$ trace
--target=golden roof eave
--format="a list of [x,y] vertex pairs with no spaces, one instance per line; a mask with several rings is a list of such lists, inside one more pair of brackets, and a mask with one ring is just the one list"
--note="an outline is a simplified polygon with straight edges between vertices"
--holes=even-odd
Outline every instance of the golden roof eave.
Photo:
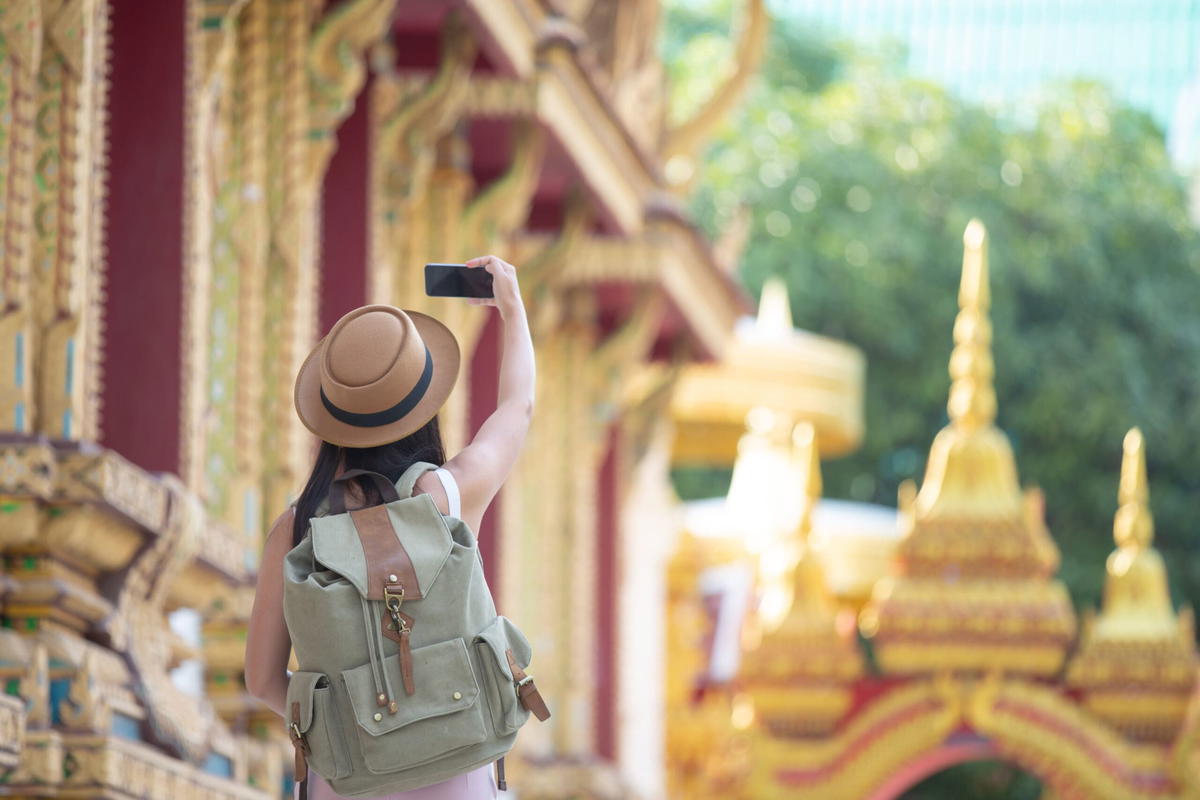
[[645,226],[647,198],[663,183],[655,156],[643,151],[595,80],[591,70],[581,62],[576,48],[584,36],[570,21],[549,17],[540,4],[525,0],[494,2],[490,0],[467,0],[484,38],[495,47],[490,50],[508,65],[520,80],[536,80],[536,105],[538,118],[557,138],[598,201],[602,204],[622,234],[636,233]]
[[552,131],[579,171],[581,176],[599,202],[603,205],[622,233],[631,234],[640,231],[645,223],[645,200],[656,187],[658,180],[636,149],[615,112],[601,97],[569,47],[555,40],[538,54],[538,119]]
[[547,14],[540,4],[534,0],[509,0],[503,3],[492,0],[467,0],[466,5],[495,47],[495,51],[519,77],[529,77],[535,70],[535,52],[539,29]]
[[[714,262],[711,250],[686,221],[674,215],[653,215],[649,226],[632,238],[592,235],[583,241],[555,278],[555,283],[564,287],[593,285],[612,282],[659,286],[682,318],[701,356],[712,359],[721,359],[732,345],[732,336],[737,318],[747,310],[748,303],[743,292]],[[543,250],[551,240],[550,235],[524,233],[513,241],[514,258],[522,262]]]

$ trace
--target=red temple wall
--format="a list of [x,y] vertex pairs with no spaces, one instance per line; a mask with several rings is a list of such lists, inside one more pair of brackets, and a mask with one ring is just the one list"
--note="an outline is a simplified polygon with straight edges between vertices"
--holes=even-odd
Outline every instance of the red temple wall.
[[111,55],[106,222],[107,261],[101,433],[101,442],[147,470],[179,472],[183,284],[185,15],[183,2],[147,3],[142,0],[111,0]]
[[369,247],[368,194],[369,190],[368,85],[358,97],[353,112],[337,130],[337,146],[330,160],[323,186],[321,219],[320,270],[318,310],[318,337],[323,336],[343,314],[367,303],[367,266]]

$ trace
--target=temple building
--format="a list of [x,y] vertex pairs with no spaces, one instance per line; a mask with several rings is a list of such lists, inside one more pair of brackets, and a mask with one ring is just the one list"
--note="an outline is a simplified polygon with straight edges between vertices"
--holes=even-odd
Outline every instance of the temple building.
[[685,365],[721,358],[748,303],[724,257],[692,224],[664,164],[693,157],[751,75],[767,27],[763,2],[747,0],[738,66],[693,118],[667,124],[665,75],[657,56],[658,0],[612,3],[571,0],[17,0],[0,8],[3,307],[0,311],[0,554],[0,673],[0,795],[37,797],[261,798],[290,796],[291,760],[282,722],[246,694],[242,674],[245,628],[264,531],[304,484],[316,443],[293,412],[293,380],[303,356],[345,310],[379,301],[434,314],[451,326],[463,350],[463,371],[440,420],[451,453],[469,439],[496,402],[499,322],[494,311],[423,295],[421,266],[495,252],[518,264],[538,357],[537,411],[524,458],[478,533],[497,607],[529,633],[540,687],[554,713],[549,723],[526,729],[509,764],[509,782],[525,798],[630,796],[655,777],[637,749],[643,703],[659,694],[661,669],[645,677],[662,644],[637,626],[666,580],[661,562],[638,563],[635,536],[654,536],[626,501],[655,458],[658,425]]

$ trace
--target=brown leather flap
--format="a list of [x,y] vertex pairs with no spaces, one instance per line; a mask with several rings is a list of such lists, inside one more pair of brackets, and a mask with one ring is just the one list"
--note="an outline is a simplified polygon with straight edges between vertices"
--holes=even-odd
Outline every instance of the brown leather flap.
[[357,531],[366,561],[367,597],[373,599],[383,599],[385,584],[393,591],[398,586],[403,590],[403,600],[413,600],[422,598],[422,588],[419,584],[412,560],[403,544],[396,535],[386,506],[380,505],[349,512],[349,515]]

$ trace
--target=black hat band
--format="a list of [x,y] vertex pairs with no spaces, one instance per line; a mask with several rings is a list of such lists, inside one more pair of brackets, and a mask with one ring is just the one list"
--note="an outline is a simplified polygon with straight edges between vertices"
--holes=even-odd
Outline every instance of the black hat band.
[[424,371],[409,393],[394,406],[380,411],[368,413],[356,413],[342,409],[331,402],[321,387],[319,396],[325,408],[335,419],[351,426],[369,428],[380,427],[397,421],[410,412],[423,398],[431,382],[433,373],[433,358],[427,346]]

